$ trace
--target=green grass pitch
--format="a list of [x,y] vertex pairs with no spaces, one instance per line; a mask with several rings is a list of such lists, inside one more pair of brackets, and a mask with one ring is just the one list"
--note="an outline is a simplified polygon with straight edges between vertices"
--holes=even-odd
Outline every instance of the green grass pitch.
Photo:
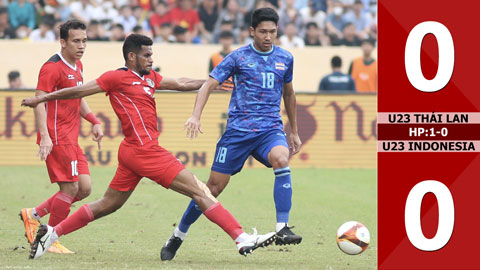
[[[38,260],[28,260],[29,246],[24,235],[23,225],[17,214],[24,207],[34,207],[57,191],[57,186],[50,184],[45,166],[32,167],[0,167],[0,269],[230,269],[319,269],[323,270],[346,269],[377,269],[376,204],[376,170],[346,169],[293,169],[293,205],[290,217],[290,224],[295,226],[294,231],[303,236],[303,243],[295,246],[271,246],[261,249],[246,257],[239,255],[233,242],[224,231],[203,217],[192,226],[185,241],[172,262],[161,262],[159,255],[162,245],[169,238],[187,205],[190,199],[164,188],[147,179],[143,179],[126,204],[120,210],[60,239],[61,243],[77,253],[73,255],[46,254]],[[273,196],[273,172],[269,169],[246,169],[232,178],[229,185],[219,198],[222,203],[239,221],[248,233],[255,226],[261,234],[275,229],[275,214]],[[356,220],[365,224],[371,233],[371,244],[364,253],[354,256],[343,254],[338,248],[335,241],[336,231],[342,222]],[[83,202],[90,202],[102,196],[115,172],[114,168],[91,168],[93,183],[93,193]],[[209,170],[197,168],[194,172],[202,181],[208,178]],[[78,201],[72,208],[72,213],[84,203]],[[48,216],[41,220],[48,223]]]

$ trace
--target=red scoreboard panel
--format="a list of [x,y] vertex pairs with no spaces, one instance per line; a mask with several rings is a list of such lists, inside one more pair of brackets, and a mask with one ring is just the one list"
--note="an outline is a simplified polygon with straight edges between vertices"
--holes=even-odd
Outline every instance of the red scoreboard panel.
[[480,269],[479,244],[477,240],[477,230],[480,225],[480,73],[480,20],[480,1],[396,0],[378,0],[378,23],[379,27],[378,50],[379,83],[378,104],[378,269]]

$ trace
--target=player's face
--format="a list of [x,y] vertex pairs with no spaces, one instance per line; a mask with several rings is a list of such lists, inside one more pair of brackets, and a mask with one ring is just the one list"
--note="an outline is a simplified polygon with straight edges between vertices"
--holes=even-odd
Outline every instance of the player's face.
[[61,39],[62,53],[67,57],[71,59],[75,59],[77,60],[81,59],[84,53],[86,47],[87,37],[86,30],[78,29],[69,29],[68,36],[67,40]]
[[271,50],[272,47],[275,40],[277,36],[277,25],[272,21],[263,21],[254,29],[250,26],[250,31],[254,38],[254,44],[256,48],[257,49],[265,52]]
[[152,69],[153,61],[152,55],[153,55],[152,47],[143,45],[141,51],[137,54],[136,55],[136,63],[135,65],[138,73],[143,76],[144,75],[148,75]]

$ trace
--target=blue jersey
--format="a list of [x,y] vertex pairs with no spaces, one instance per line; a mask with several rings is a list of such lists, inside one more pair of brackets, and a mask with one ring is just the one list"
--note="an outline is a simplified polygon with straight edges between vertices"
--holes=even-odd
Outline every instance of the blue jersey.
[[250,44],[234,51],[227,56],[209,75],[219,82],[223,82],[231,76],[233,76],[234,85],[228,111],[229,119],[228,118],[227,128],[250,132],[263,131],[274,128],[283,129],[283,125],[280,113],[280,108],[283,91],[283,85],[292,81],[293,75],[293,57],[291,53],[274,45],[271,51],[267,52],[261,52],[257,50]]

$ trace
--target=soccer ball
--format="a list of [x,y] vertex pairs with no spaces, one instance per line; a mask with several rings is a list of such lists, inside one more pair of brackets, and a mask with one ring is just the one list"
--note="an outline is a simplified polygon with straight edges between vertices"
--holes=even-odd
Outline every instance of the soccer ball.
[[370,242],[370,235],[368,230],[362,223],[355,221],[348,221],[339,227],[337,234],[337,242],[338,246],[341,250],[347,254],[352,255],[356,255],[362,253],[368,246]]

